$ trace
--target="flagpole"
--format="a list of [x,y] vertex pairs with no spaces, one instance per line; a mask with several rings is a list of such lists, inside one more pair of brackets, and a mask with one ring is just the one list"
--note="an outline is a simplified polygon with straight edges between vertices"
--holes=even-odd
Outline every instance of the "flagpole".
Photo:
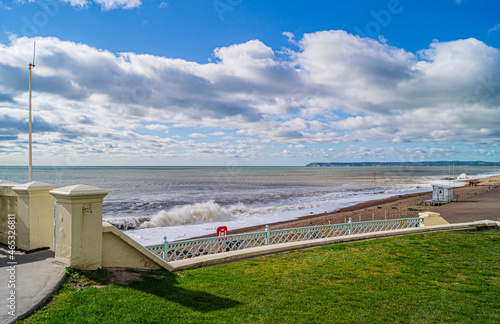
[[35,51],[36,41],[34,44],[33,63],[29,63],[29,182],[33,182],[32,171],[32,70],[35,66]]
[[29,66],[29,182],[32,182],[32,82],[31,84],[32,76],[32,68],[34,65],[30,63]]

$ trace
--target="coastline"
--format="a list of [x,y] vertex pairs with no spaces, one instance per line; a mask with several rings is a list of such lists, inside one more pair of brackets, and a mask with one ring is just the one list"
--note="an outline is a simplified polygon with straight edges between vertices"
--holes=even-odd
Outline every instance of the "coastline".
[[[424,206],[416,204],[432,200],[431,186],[416,186],[406,191],[395,190],[389,194],[382,191],[380,196],[363,197],[367,200],[353,199],[350,206],[344,202],[338,203],[334,200],[328,201],[331,207],[308,208],[294,211],[293,217],[267,217],[267,214],[251,219],[234,217],[226,219],[212,219],[190,223],[166,226],[162,225],[147,227],[140,226],[142,222],[139,217],[117,218],[118,224],[125,224],[126,228],[121,229],[130,237],[145,246],[159,244],[166,237],[169,242],[182,241],[215,236],[217,227],[227,226],[229,235],[254,232],[263,232],[268,224],[271,230],[333,224],[338,223],[346,223],[351,216],[354,222],[387,219],[410,218],[418,217],[418,213],[423,211]],[[495,172],[488,175],[479,173],[476,177],[467,178],[459,177],[460,179],[449,184],[456,186],[454,191],[457,195],[463,191],[474,190],[487,183],[500,183],[499,169]],[[188,210],[178,210],[170,216],[167,211],[165,217],[175,219],[186,214],[193,219],[200,215],[205,217],[206,213],[217,215],[221,212],[232,212],[217,204],[204,204],[199,205],[186,205]],[[269,210],[275,211],[273,202],[269,201]],[[468,182],[475,182],[476,187],[467,186]],[[316,197],[320,207],[321,205],[321,197]],[[289,189],[284,187],[284,192]],[[237,193],[231,193],[232,197]],[[419,188],[420,192],[414,189]]]
[[[291,228],[319,225],[323,225],[360,214],[371,213],[382,210],[386,210],[414,205],[423,200],[423,198],[432,194],[432,191],[427,191],[422,193],[418,193],[399,195],[383,199],[374,200],[356,204],[352,206],[342,208],[336,211],[310,215],[305,215],[295,219],[267,224],[271,230]],[[454,193],[463,193],[475,190],[482,187],[491,186],[492,188],[500,186],[500,175],[483,178],[466,180],[469,183],[464,186],[454,188]],[[238,229],[229,230],[229,235],[236,234],[265,231],[266,225],[257,225]],[[213,236],[213,235],[199,236],[199,238]]]

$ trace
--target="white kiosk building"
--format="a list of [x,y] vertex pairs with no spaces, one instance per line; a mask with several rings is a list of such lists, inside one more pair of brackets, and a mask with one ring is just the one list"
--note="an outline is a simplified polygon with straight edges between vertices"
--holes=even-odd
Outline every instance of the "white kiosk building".
[[433,203],[441,204],[445,204],[453,201],[453,188],[452,186],[440,185],[433,185],[433,189],[432,200]]

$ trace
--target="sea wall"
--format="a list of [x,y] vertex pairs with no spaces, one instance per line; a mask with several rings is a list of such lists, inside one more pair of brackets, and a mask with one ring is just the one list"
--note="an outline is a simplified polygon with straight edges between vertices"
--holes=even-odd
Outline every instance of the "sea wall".
[[3,244],[8,245],[8,241],[9,227],[8,225],[9,221],[9,215],[17,215],[17,194],[11,189],[15,186],[20,184],[17,183],[0,180],[0,243]]
[[44,248],[53,248],[54,234],[53,220],[54,210],[54,199],[47,193],[52,189],[56,188],[55,186],[40,182],[33,182],[22,184],[4,181],[0,181],[0,243],[11,246],[14,241],[16,248],[27,251]]
[[76,185],[57,189],[48,192],[55,198],[56,204],[55,239],[55,259],[71,267],[86,270],[93,270],[103,268],[167,269],[171,269],[167,263],[160,260],[150,252],[114,227],[110,224],[102,221],[102,211],[103,199],[108,193],[104,189],[83,185]]
[[171,270],[169,264],[158,258],[142,246],[110,224],[102,221],[103,198],[107,195],[107,191],[99,188],[83,185],[77,185],[61,188],[43,182],[33,182],[22,184],[5,181],[0,181],[0,243],[10,246],[14,245],[17,249],[28,251],[47,248],[55,251],[55,259],[68,266],[84,270],[94,270],[100,268],[164,269]]
[[102,266],[105,268],[127,268],[157,270],[162,269],[172,270],[172,267],[166,262],[155,256],[148,250],[125,234],[108,222],[103,222],[102,225],[103,238],[102,247]]

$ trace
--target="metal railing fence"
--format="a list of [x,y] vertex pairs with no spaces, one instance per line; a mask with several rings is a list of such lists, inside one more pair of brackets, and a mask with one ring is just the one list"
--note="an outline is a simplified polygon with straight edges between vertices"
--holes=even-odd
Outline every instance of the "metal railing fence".
[[[266,225],[266,231],[190,240],[186,241],[168,242],[165,236],[164,243],[145,247],[150,251],[167,261],[173,261],[205,255],[220,253],[268,245],[309,240],[370,232],[417,227],[422,223],[422,219],[418,217],[418,213],[434,209],[437,205],[428,202],[432,199],[432,193],[421,194],[416,203],[361,213],[330,220],[328,225],[324,225],[276,230],[270,230]],[[453,201],[464,201],[490,190],[487,186],[481,186],[474,190],[470,190],[454,193]]]
[[407,219],[395,219],[360,222],[353,222],[350,218],[348,223],[275,230],[270,230],[268,225],[264,232],[260,232],[230,235],[173,242],[168,242],[165,236],[164,243],[145,247],[159,257],[167,261],[175,261],[205,255],[221,253],[275,244],[304,241],[325,238],[382,231],[421,227],[422,222],[422,218],[409,218]]

